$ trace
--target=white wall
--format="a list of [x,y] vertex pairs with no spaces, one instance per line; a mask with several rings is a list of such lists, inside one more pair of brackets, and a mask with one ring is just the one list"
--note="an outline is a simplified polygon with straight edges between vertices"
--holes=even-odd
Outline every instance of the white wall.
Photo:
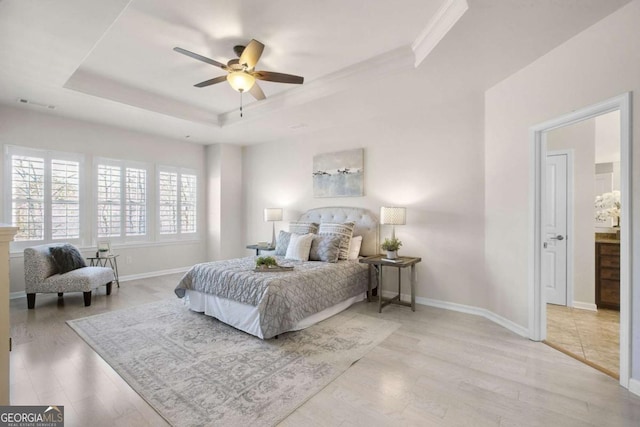
[[[200,184],[204,183],[204,146],[119,129],[107,126],[45,114],[18,108],[0,107],[0,147],[2,151],[0,165],[0,176],[4,178],[4,144],[85,154],[86,172],[91,173],[92,156],[132,160],[157,164],[187,167],[197,171]],[[178,243],[154,243],[136,247],[115,246],[113,251],[119,254],[118,262],[119,272],[121,276],[142,274],[188,267],[205,258],[205,249],[204,240]],[[11,256],[11,292],[24,291],[23,259],[20,252]],[[201,219],[200,230],[204,234],[206,223],[204,204],[202,204],[197,216]],[[4,186],[0,186],[0,212],[4,212],[5,193]],[[89,243],[83,249],[84,256],[95,253],[95,248]],[[92,198],[92,186],[88,183],[86,197]],[[199,199],[204,200],[204,185],[200,185]],[[10,218],[5,218],[5,222],[10,222]]]
[[[491,310],[524,326],[528,325],[528,266],[530,238],[530,196],[532,189],[529,184],[532,163],[529,136],[529,127],[574,110],[588,106],[628,91],[634,91],[634,104],[638,101],[637,93],[640,88],[640,2],[636,0],[586,30],[487,91],[485,107],[485,167],[488,175],[485,184],[486,210],[486,251]],[[637,313],[640,306],[640,291],[638,283],[640,276],[640,227],[632,230],[633,297],[631,313]],[[632,376],[640,379],[640,318],[632,315],[633,359]],[[634,183],[640,182],[640,150],[633,150],[632,166]],[[633,113],[633,135],[640,135],[640,110],[636,108]],[[640,207],[640,186],[633,187],[632,204]],[[640,225],[640,209],[632,211],[632,222]]]
[[573,302],[595,305],[595,253],[594,208],[595,190],[593,184],[595,180],[595,119],[591,119],[550,131],[547,135],[547,147],[548,151],[567,149],[573,152],[573,177],[574,181],[573,190],[573,219],[573,235],[569,236],[573,244],[574,251],[573,263],[574,273],[573,277],[574,289]]
[[[422,92],[425,86],[439,84],[422,76],[419,71],[410,71],[399,77],[393,77],[362,89],[363,93],[336,94],[323,100],[330,112],[331,106],[364,96],[371,96],[365,107],[390,112],[388,106],[377,106],[377,102],[391,103],[396,109],[389,115],[381,115],[374,120],[360,120],[356,108],[351,122],[284,141],[244,147],[243,172],[247,242],[271,240],[271,224],[263,221],[262,214],[265,207],[284,207],[284,221],[276,224],[277,229],[287,229],[288,223],[309,208],[328,206],[355,206],[367,208],[379,216],[380,206],[394,205],[407,207],[407,225],[396,227],[396,235],[403,243],[400,254],[423,257],[417,266],[418,276],[417,296],[481,307],[485,306],[487,297],[484,280],[483,245],[483,110],[482,94],[464,94],[462,103],[452,88],[450,98],[437,96],[425,97]],[[314,198],[312,186],[313,155],[364,147],[364,197],[346,198]],[[411,90],[403,91],[397,89],[397,79],[404,81]],[[383,90],[393,92],[377,99],[371,95]],[[389,237],[391,230],[383,226],[380,238]]]
[[242,207],[242,147],[224,144],[214,144],[206,147],[207,179],[207,207],[208,229],[206,242],[207,246],[207,260],[213,260],[227,259],[248,255],[244,251],[244,219]]

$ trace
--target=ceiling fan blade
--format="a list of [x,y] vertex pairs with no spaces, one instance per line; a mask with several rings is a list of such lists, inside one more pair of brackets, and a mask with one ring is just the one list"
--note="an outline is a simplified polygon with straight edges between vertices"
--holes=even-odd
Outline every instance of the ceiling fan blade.
[[226,76],[222,76],[207,80],[200,83],[194,85],[195,87],[199,87],[200,88],[216,84],[227,80],[227,76],[225,75]]
[[251,74],[256,78],[260,80],[282,83],[297,84],[302,84],[304,80],[304,77],[287,74],[267,71],[257,71]]
[[241,64],[245,64],[249,70],[254,68],[258,61],[264,49],[264,45],[260,42],[254,39],[253,38],[245,48],[240,57],[239,62]]
[[262,100],[266,98],[266,97],[263,91],[260,87],[256,81],[249,91],[252,96],[257,100]]
[[195,59],[221,68],[226,70],[227,66],[226,65],[214,60],[200,55],[181,48],[175,46],[173,50],[180,53]]

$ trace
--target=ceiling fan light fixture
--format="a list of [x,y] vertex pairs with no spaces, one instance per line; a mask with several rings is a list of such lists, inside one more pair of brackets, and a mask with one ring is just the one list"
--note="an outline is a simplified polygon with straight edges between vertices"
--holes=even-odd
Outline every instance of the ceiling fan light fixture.
[[253,86],[255,82],[255,77],[248,73],[244,71],[237,71],[227,74],[227,80],[233,89],[239,92],[246,92],[250,90]]

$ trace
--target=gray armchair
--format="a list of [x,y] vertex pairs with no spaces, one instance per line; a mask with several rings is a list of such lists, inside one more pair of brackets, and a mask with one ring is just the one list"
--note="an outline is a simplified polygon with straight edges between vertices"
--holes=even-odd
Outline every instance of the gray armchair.
[[66,292],[84,292],[84,306],[91,306],[92,291],[102,285],[106,285],[106,294],[110,296],[114,273],[111,268],[103,267],[83,267],[60,274],[53,258],[50,253],[50,246],[60,246],[64,244],[47,244],[24,249],[25,283],[25,288],[27,296],[28,308],[34,309],[36,293],[57,293],[60,298]]

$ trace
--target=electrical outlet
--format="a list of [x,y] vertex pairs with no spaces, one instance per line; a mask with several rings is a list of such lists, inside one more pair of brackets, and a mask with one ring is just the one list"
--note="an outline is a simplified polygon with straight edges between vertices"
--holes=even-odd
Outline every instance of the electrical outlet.
[[132,264],[132,256],[126,256],[126,259],[125,260],[126,264]]

